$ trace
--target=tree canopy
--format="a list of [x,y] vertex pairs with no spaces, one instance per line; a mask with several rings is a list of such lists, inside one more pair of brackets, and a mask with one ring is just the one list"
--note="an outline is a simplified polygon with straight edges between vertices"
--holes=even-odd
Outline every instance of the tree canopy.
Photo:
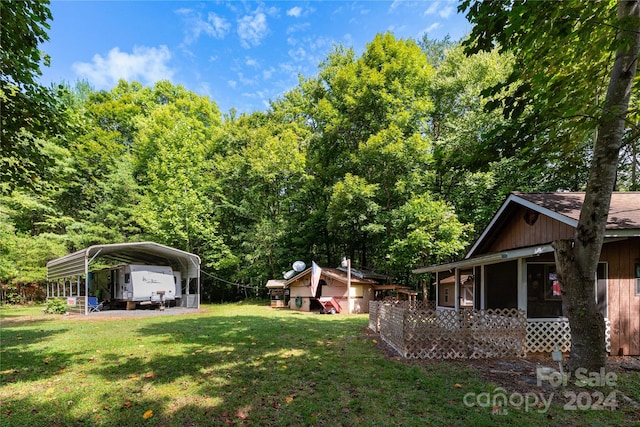
[[[631,94],[640,90],[640,79],[636,78],[640,49],[640,1],[615,1],[592,2],[578,0],[553,3],[500,1],[492,2],[473,2],[465,0],[460,7],[474,25],[471,35],[465,43],[469,53],[491,50],[497,45],[502,51],[512,53],[520,64],[505,81],[493,86],[486,91],[497,96],[493,105],[500,108],[508,122],[496,130],[503,138],[492,138],[487,146],[506,153],[534,153],[544,160],[565,157],[588,164],[585,197],[574,238],[554,242],[557,270],[562,289],[563,304],[567,308],[572,334],[571,369],[582,367],[594,370],[604,367],[606,360],[604,318],[597,308],[593,282],[604,238],[611,198],[618,176],[618,166],[626,157],[619,154],[627,143],[637,147],[639,135],[633,127],[637,117],[637,107]],[[585,152],[584,146],[588,146],[588,156],[574,154]]]
[[48,67],[49,57],[39,50],[38,46],[48,39],[49,22],[52,18],[47,1],[10,1],[0,4],[0,38],[2,45],[0,52],[0,191],[7,193],[11,188],[38,185],[40,179],[39,174],[50,159],[44,146],[46,138],[61,133],[65,123],[63,113],[55,99],[55,91],[41,85],[38,81],[41,63]]
[[[0,283],[43,282],[45,261],[92,244],[152,240],[201,255],[207,275],[203,275],[205,300],[234,299],[238,291],[228,283],[261,284],[289,270],[292,262],[299,259],[333,267],[346,255],[354,265],[390,275],[396,283],[416,286],[418,278],[408,272],[418,266],[455,260],[479,234],[509,191],[584,190],[588,174],[575,171],[593,156],[591,115],[596,113],[605,89],[570,88],[588,104],[588,112],[578,114],[568,98],[541,102],[543,91],[530,83],[545,76],[519,66],[525,53],[528,62],[536,55],[510,48],[509,39],[489,40],[472,33],[468,46],[477,41],[473,54],[467,55],[461,43],[447,40],[402,40],[389,33],[377,35],[360,54],[339,44],[322,62],[316,76],[300,77],[299,83],[259,113],[222,115],[214,101],[165,80],[148,87],[134,81],[121,81],[110,90],[97,91],[84,81],[54,91],[38,87],[39,43],[46,39],[47,21],[51,18],[45,2],[3,3],[3,40],[25,23],[30,42],[11,40],[3,54],[3,110],[23,98],[61,119],[60,123],[3,125],[2,163],[11,166],[2,177],[3,192],[0,199]],[[637,144],[631,143],[632,126],[628,127],[619,183],[629,189],[637,184]],[[544,84],[548,94],[579,73],[572,67]],[[529,17],[521,24],[545,26],[545,19],[560,19],[540,6],[544,18]],[[539,62],[540,69],[550,70],[563,64],[560,52],[550,52],[558,57]],[[605,76],[595,64],[588,64],[589,73],[601,80]],[[568,23],[560,28],[547,28],[549,35],[568,31]],[[473,6],[497,11],[498,3]],[[571,57],[587,54],[583,45]],[[607,56],[599,55],[596,62],[605,65]],[[570,14],[586,13],[571,5]],[[637,96],[633,114],[637,124]],[[600,4],[595,9],[611,12]]]

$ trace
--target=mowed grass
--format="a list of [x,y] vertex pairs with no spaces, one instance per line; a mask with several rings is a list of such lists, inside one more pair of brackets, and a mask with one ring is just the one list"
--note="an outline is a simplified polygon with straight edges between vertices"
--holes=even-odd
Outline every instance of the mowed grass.
[[461,363],[408,364],[396,358],[385,357],[375,337],[367,333],[368,315],[320,315],[273,309],[257,303],[205,306],[202,313],[182,315],[127,318],[83,318],[41,314],[38,308],[0,308],[2,319],[0,361],[0,426],[214,426],[218,425],[313,426],[472,425],[476,426],[513,425],[632,425],[637,418],[627,410],[609,411],[564,411],[560,405],[553,405],[548,413],[512,407],[507,414],[492,414],[492,408],[465,406],[463,398],[468,393],[493,392],[497,385],[483,381],[478,374]]

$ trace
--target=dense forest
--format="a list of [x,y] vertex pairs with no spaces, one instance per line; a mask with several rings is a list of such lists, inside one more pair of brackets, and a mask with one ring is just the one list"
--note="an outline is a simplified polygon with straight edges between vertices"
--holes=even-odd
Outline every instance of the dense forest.
[[[512,54],[497,48],[468,55],[461,42],[446,40],[403,40],[390,33],[377,35],[360,55],[346,46],[336,46],[320,65],[316,76],[301,76],[298,85],[273,102],[267,110],[248,114],[219,111],[215,101],[164,80],[149,88],[134,81],[122,81],[109,91],[97,91],[84,81],[43,89],[33,80],[3,100],[0,214],[0,283],[11,292],[21,286],[45,283],[45,262],[93,244],[151,240],[197,254],[202,258],[204,302],[236,299],[240,283],[262,288],[268,279],[280,278],[296,259],[335,267],[345,255],[355,266],[389,274],[396,283],[417,286],[411,268],[456,259],[473,242],[510,191],[585,190],[595,129],[585,118],[565,111],[564,119],[574,125],[535,127],[536,109],[524,108],[517,116],[506,114],[500,103],[517,97],[520,86],[510,79],[519,64]],[[630,121],[618,169],[617,190],[640,190],[637,92],[631,100]],[[16,79],[2,79],[2,90],[5,96]],[[47,114],[18,116],[31,108]],[[607,67],[589,72],[607,74]],[[3,53],[3,77],[8,74]]]

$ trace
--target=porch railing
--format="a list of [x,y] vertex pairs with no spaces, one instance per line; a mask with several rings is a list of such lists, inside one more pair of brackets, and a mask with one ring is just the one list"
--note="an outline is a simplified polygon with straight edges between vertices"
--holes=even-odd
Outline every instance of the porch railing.
[[405,358],[424,359],[439,359],[509,357],[520,357],[525,355],[526,325],[525,311],[513,309],[491,310],[449,310],[415,309],[397,304],[373,302],[370,305],[370,326],[374,331],[379,332],[382,339]]
[[[567,319],[527,319],[524,311],[512,309],[496,310],[436,310],[433,305],[406,301],[396,302],[372,301],[369,308],[369,328],[380,335],[383,340],[405,358],[472,358],[495,357],[521,357],[529,353],[549,353],[555,350],[556,344],[562,352],[570,352],[571,342],[570,326]],[[605,319],[606,351],[610,352],[610,320]]]

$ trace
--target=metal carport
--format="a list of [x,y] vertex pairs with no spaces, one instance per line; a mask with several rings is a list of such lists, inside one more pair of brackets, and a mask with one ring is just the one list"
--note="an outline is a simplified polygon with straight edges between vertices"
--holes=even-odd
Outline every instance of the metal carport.
[[85,298],[84,303],[84,313],[88,314],[86,298],[89,294],[91,266],[100,262],[113,265],[118,264],[129,264],[170,265],[174,271],[180,271],[185,285],[181,306],[189,308],[199,308],[200,298],[200,259],[197,255],[153,242],[137,242],[133,243],[125,243],[94,245],[87,248],[47,262],[47,297]]

